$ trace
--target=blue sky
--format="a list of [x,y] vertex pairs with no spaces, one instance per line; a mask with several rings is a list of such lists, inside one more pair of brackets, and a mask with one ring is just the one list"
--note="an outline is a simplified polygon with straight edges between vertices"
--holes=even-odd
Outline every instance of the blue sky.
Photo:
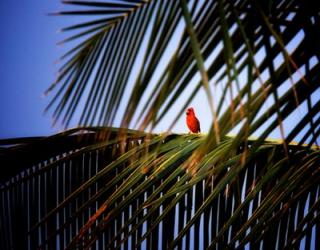
[[57,10],[61,5],[59,1],[55,0],[34,0],[30,1],[22,0],[17,1],[3,0],[0,3],[0,8],[3,12],[0,16],[1,44],[0,49],[0,74],[1,78],[0,91],[1,95],[0,102],[0,138],[50,134],[58,130],[58,128],[52,129],[50,115],[43,116],[43,111],[50,98],[42,98],[42,94],[53,80],[57,66],[54,66],[54,62],[61,54],[60,49],[55,45],[59,37],[56,32],[65,21],[58,17],[53,17],[47,16],[47,13]]

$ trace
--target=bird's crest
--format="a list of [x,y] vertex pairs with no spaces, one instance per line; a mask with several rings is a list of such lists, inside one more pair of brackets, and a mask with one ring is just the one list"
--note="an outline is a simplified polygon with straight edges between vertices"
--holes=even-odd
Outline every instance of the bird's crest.
[[186,114],[188,115],[193,113],[194,115],[194,109],[191,107],[186,110]]

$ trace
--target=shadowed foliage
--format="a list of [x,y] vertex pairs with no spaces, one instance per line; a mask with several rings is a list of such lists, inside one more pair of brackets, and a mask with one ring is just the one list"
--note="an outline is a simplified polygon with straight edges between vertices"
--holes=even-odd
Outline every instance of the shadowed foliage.
[[[220,144],[195,164],[191,165],[190,157],[206,138],[200,135],[154,135],[133,131],[128,132],[126,141],[120,141],[115,129],[89,128],[81,130],[74,129],[52,137],[23,141],[19,141],[19,145],[9,147],[2,156],[2,162],[12,163],[10,173],[15,176],[7,181],[1,188],[1,200],[6,202],[2,204],[1,221],[6,225],[1,234],[2,249],[38,248],[84,249],[90,246],[97,249],[104,248],[172,248],[176,246],[181,249],[210,247],[219,249],[241,247],[247,244],[254,249],[261,245],[264,249],[285,248],[291,249],[300,245],[301,239],[319,245],[319,202],[318,198],[320,174],[319,167],[319,150],[293,145],[288,146],[289,154],[287,159],[283,158],[283,146],[275,142],[265,142],[242,163],[242,154],[246,147],[251,148],[255,141],[250,140],[247,146],[241,145],[225,161],[221,160],[234,139],[227,137],[222,139]],[[21,171],[19,161],[13,160],[23,156],[28,151],[29,168]],[[44,144],[52,146],[39,155],[37,147]],[[44,153],[48,153],[46,161],[41,158]],[[60,145],[60,140],[71,143]]]
[[[242,1],[213,0],[209,1],[164,0],[156,1],[64,1],[66,9],[53,15],[83,15],[83,22],[61,29],[70,33],[61,43],[70,43],[70,49],[61,59],[62,64],[56,82],[51,85],[46,94],[54,93],[48,108],[53,110],[53,117],[67,128],[74,119],[83,127],[69,130],[50,137],[28,138],[1,140],[1,214],[1,247],[5,249],[37,248],[98,249],[120,248],[177,249],[233,249],[248,246],[252,249],[320,249],[319,196],[319,152],[317,141],[320,131],[319,55],[320,49],[320,4],[316,2],[291,0],[273,1],[246,0]],[[169,132],[192,101],[202,92],[213,120],[208,134],[160,134],[143,132],[157,127],[174,108],[176,116],[167,121]],[[273,141],[266,138],[277,131],[282,139]],[[128,131],[127,127],[139,129]]]

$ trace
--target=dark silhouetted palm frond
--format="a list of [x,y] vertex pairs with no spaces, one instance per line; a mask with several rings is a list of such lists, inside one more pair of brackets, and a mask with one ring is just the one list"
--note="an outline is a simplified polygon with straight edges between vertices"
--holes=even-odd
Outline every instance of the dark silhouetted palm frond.
[[[119,138],[117,129],[105,128],[85,128],[70,130],[52,137],[3,141],[7,148],[1,155],[0,161],[11,168],[6,172],[14,177],[2,181],[1,194],[2,207],[1,214],[2,228],[1,239],[2,249],[18,249],[55,248],[59,249],[114,248],[132,248],[141,247],[150,249],[165,248],[202,248],[210,246],[214,248],[235,248],[247,245],[254,249],[263,244],[264,249],[284,248],[293,249],[304,241],[319,245],[319,238],[313,236],[319,233],[319,182],[320,178],[319,163],[319,149],[288,144],[288,158],[284,158],[283,144],[277,142],[265,141],[255,152],[250,152],[256,141],[252,140],[229,153],[234,138],[229,137],[221,138],[221,143],[196,162],[193,155],[207,138],[200,135],[169,135],[149,134],[128,130],[125,142]],[[243,153],[247,151],[248,158],[243,159]],[[20,165],[28,166],[21,170]]]

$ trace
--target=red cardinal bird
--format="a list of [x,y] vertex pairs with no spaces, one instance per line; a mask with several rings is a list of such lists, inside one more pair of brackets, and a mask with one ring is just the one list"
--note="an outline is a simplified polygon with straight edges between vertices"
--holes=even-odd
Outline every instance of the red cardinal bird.
[[200,123],[196,116],[195,115],[194,110],[191,106],[191,108],[188,108],[186,112],[186,122],[189,129],[191,133],[197,133],[201,132],[200,127]]

